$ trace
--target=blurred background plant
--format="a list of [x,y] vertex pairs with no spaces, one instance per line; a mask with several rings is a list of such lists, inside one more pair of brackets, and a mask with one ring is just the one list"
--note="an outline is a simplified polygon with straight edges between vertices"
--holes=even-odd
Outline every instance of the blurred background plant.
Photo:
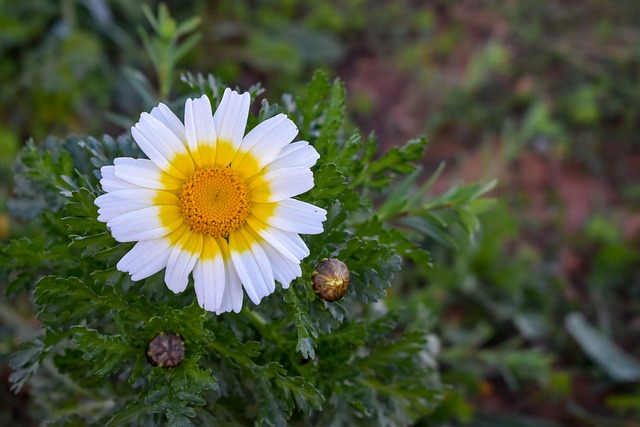
[[[438,359],[443,381],[450,385],[441,405],[417,425],[532,426],[638,426],[640,394],[640,249],[640,146],[637,135],[640,126],[640,75],[640,3],[585,0],[577,3],[522,0],[507,2],[273,0],[266,2],[167,1],[164,19],[157,3],[96,0],[0,0],[0,231],[1,239],[30,235],[29,224],[9,215],[7,202],[13,188],[11,166],[23,142],[30,137],[39,142],[47,135],[120,133],[160,99],[174,100],[178,106],[189,87],[163,72],[162,65],[171,62],[179,69],[214,74],[227,83],[245,88],[262,81],[269,99],[284,93],[302,94],[314,69],[321,68],[346,82],[350,120],[365,132],[375,132],[383,150],[425,133],[430,141],[422,166],[431,175],[444,161],[446,168],[431,186],[429,195],[446,194],[430,222],[420,229],[427,237],[422,246],[432,254],[433,267],[407,261],[386,302],[391,307],[404,307],[406,329],[431,330],[440,348]],[[472,244],[445,238],[436,224],[448,227],[446,189],[456,182],[474,182],[496,177],[499,184],[493,193],[501,202],[481,216],[482,228]],[[5,380],[1,398],[7,423],[28,418],[28,392],[13,396]],[[0,326],[2,366],[20,338],[34,332],[18,332],[5,315]],[[166,30],[177,37],[153,46],[150,37]],[[29,313],[28,302],[17,300],[17,311]]]

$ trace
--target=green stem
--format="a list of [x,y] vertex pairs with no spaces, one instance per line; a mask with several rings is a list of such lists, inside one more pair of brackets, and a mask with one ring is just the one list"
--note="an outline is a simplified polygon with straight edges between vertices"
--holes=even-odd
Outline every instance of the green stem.
[[251,321],[252,326],[258,330],[261,336],[272,336],[267,326],[267,322],[258,312],[250,310],[246,307],[242,310],[247,314],[248,314]]
[[[285,345],[284,340],[281,334],[276,332],[274,333],[275,329],[256,311],[252,311],[245,307],[243,310],[249,316],[252,325],[258,332],[260,336],[275,344],[281,348]],[[290,352],[285,352],[291,364],[300,375],[304,375],[300,370],[299,361],[295,359],[294,355]]]

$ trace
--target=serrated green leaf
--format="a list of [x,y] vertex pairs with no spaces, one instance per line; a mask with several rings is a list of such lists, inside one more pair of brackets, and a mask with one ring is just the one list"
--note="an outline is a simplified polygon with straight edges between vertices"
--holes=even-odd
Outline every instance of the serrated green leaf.
[[189,427],[193,426],[193,424],[188,417],[195,417],[195,411],[190,408],[185,408],[182,410],[178,411],[171,409],[167,410],[167,420],[169,425],[179,427]]
[[6,278],[8,285],[4,293],[8,296],[13,295],[23,289],[30,289],[44,270],[52,270],[60,263],[65,261],[67,251],[65,247],[60,248],[58,245],[46,245],[43,236],[35,236],[31,239],[25,237],[13,240],[3,247],[0,253],[0,277]]
[[97,330],[88,328],[84,326],[73,326],[71,330],[76,347],[83,352],[83,359],[90,361],[97,361],[99,362],[94,373],[99,376],[103,376],[110,375],[121,370],[122,365],[136,353],[139,349],[132,347],[122,335],[111,335],[111,336],[100,334]]
[[204,369],[198,366],[192,355],[189,359],[185,360],[181,366],[184,375],[175,375],[171,382],[171,386],[176,390],[184,389],[187,393],[183,395],[185,401],[190,401],[195,400],[200,401],[199,394],[206,390],[216,390],[218,387],[217,379],[210,369]]
[[[95,235],[87,236],[75,236],[71,246],[75,248],[82,249],[81,257],[92,257],[101,252],[114,246],[115,241],[109,232],[106,231]],[[74,223],[72,218],[66,223],[70,225]]]
[[345,118],[345,104],[346,92],[344,86],[340,81],[336,79],[331,88],[328,102],[324,108],[321,118],[321,123],[318,137],[316,141],[315,146],[327,162],[331,162],[340,155],[340,149],[336,141],[338,136],[338,132],[341,128]]
[[313,189],[301,199],[321,207],[330,207],[339,201],[342,212],[351,212],[366,206],[362,199],[351,187],[345,174],[337,168],[335,164],[330,163],[321,165],[314,174],[314,179],[316,183]]
[[386,296],[386,290],[391,284],[393,273],[400,270],[402,260],[389,246],[380,244],[378,240],[363,241],[356,237],[348,242],[338,257],[349,267],[351,278],[350,292],[354,292],[360,301],[364,303],[377,300]]
[[67,330],[72,326],[86,320],[88,316],[106,315],[108,311],[116,307],[121,308],[125,305],[119,295],[110,287],[106,287],[101,284],[96,285],[85,282],[76,277],[62,278],[50,275],[44,277],[37,282],[34,295],[36,304],[40,306],[37,316],[39,320],[49,328],[56,330]]
[[314,338],[318,338],[319,328],[317,320],[311,317],[303,302],[295,289],[292,286],[285,295],[284,301],[291,305],[294,311],[298,339],[297,340],[296,351],[300,352],[302,357],[311,359],[315,358],[315,343]]
[[493,180],[487,183],[474,183],[467,185],[460,185],[452,187],[441,195],[425,203],[421,209],[428,210],[443,206],[453,206],[466,204],[476,199],[485,194],[495,187],[497,180]]
[[118,283],[123,282],[122,287],[123,290],[128,290],[134,283],[130,278],[129,274],[122,272],[118,270],[114,267],[104,270],[97,270],[90,273],[90,276],[94,281],[99,282],[108,286],[114,286]]
[[326,73],[316,70],[304,96],[298,99],[297,105],[302,119],[298,121],[298,126],[300,130],[301,137],[306,140],[315,139],[312,127],[313,121],[314,123],[322,112],[324,105],[320,103],[328,96],[330,86]]
[[325,206],[330,204],[342,196],[345,191],[350,191],[346,176],[339,170],[335,164],[329,163],[322,165],[314,174],[315,186],[309,193],[313,200],[319,203],[324,203]]
[[418,178],[420,170],[418,169],[409,175],[401,182],[397,185],[393,187],[391,192],[386,197],[385,201],[376,211],[377,216],[383,219],[392,218],[407,209],[410,205],[410,190],[415,184]]
[[422,240],[419,236],[414,243],[410,238],[411,234],[404,230],[401,231],[393,227],[382,222],[376,215],[369,219],[358,226],[356,235],[363,236],[367,236],[371,239],[376,239],[381,243],[387,245],[399,254],[400,256],[409,258],[420,265],[427,266],[431,265],[430,253],[418,246]]
[[403,147],[395,147],[390,150],[378,160],[374,162],[370,165],[369,170],[371,175],[386,171],[394,172],[404,174],[411,172],[417,167],[413,163],[422,158],[427,142],[425,138],[421,138],[408,141]]
[[[379,159],[375,161],[369,158],[367,167],[362,169],[355,181],[357,184],[369,188],[385,188],[394,180],[397,175],[407,174],[413,172],[417,167],[416,162],[422,158],[427,142],[425,138],[408,141],[404,146],[392,148]],[[370,148],[366,155],[372,157],[374,148]]]
[[267,380],[261,380],[260,385],[261,390],[260,397],[260,405],[256,423],[262,426],[281,427],[286,426],[290,414],[286,402],[276,396],[271,389],[271,383]]
[[[300,410],[308,414],[313,409],[320,411],[325,400],[325,399],[321,392],[310,383],[301,377],[289,377],[279,376],[275,381],[278,386],[282,389],[286,402],[295,402],[295,406]],[[292,405],[290,403],[290,409],[292,409]]]
[[39,338],[32,341],[23,343],[18,350],[13,353],[9,361],[9,365],[12,370],[8,380],[12,383],[11,390],[16,393],[20,391],[25,384],[29,381],[39,368],[45,353],[45,347],[43,342]]
[[136,400],[129,403],[125,408],[121,409],[111,418],[107,422],[105,426],[108,427],[112,426],[117,427],[125,425],[145,425],[145,423],[141,421],[144,420],[152,408],[145,405],[142,405]]
[[459,247],[457,242],[451,234],[446,223],[443,223],[439,218],[429,214],[425,214],[419,217],[409,217],[401,219],[401,223],[411,227],[428,237],[432,238],[439,243],[447,247],[455,249]]
[[66,205],[63,214],[71,218],[75,217],[96,219],[98,215],[97,212],[98,209],[94,202],[95,196],[91,191],[85,188],[81,188],[71,192],[71,196],[69,201]]

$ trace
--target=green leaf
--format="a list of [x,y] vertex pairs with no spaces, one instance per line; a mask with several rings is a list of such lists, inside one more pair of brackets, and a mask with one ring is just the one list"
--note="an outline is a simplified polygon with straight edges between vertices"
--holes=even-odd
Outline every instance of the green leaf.
[[110,418],[104,426],[108,427],[112,426],[117,427],[125,425],[145,425],[146,420],[148,424],[147,416],[152,412],[153,408],[146,405],[141,405],[138,399],[137,399],[130,402],[125,408],[121,409]]
[[386,195],[385,201],[376,211],[377,216],[384,219],[391,218],[400,214],[408,209],[411,203],[410,197],[411,195],[410,191],[415,184],[421,171],[417,169],[401,182],[391,188],[390,194]]
[[401,256],[409,258],[421,265],[427,266],[431,265],[430,253],[418,246],[421,242],[421,236],[415,237],[416,243],[411,240],[411,234],[406,231],[401,231],[389,225],[383,223],[376,215],[371,218],[359,225],[355,234],[359,236],[367,236],[372,239],[376,239],[381,243],[387,245]]
[[[85,188],[81,188],[78,190],[72,191],[69,199],[63,211],[63,219],[67,224],[70,230],[78,232],[89,231],[98,231],[102,232],[105,228],[103,224],[97,221],[98,209],[94,202],[96,197],[91,191]],[[73,220],[81,221],[75,223]],[[94,220],[92,221],[85,221],[87,220]]]
[[70,329],[73,336],[73,340],[76,344],[78,349],[82,351],[84,359],[90,361],[97,361],[98,365],[94,373],[99,376],[103,376],[110,375],[121,370],[123,364],[141,349],[132,348],[129,344],[125,337],[121,335],[111,336],[100,334],[97,330],[88,328],[84,326],[75,326]]
[[154,93],[151,83],[145,74],[138,70],[130,67],[125,66],[123,69],[123,75],[140,98],[143,105],[149,107],[157,104],[157,98]]
[[609,377],[615,381],[624,382],[631,382],[640,381],[640,361],[627,354],[621,349],[609,338],[600,331],[590,325],[581,313],[573,312],[567,315],[565,319],[565,326],[571,335],[578,343],[584,352],[594,361],[598,364]]
[[415,216],[404,218],[399,222],[420,232],[426,237],[430,237],[440,244],[449,248],[458,249],[460,246],[458,239],[456,239],[447,223],[440,220],[439,216],[435,216],[430,214],[424,214],[421,216]]
[[329,163],[325,163],[318,168],[314,175],[315,184],[313,189],[308,193],[316,203],[322,203],[326,206],[329,205],[337,199],[342,197],[345,191],[350,191],[347,179],[343,172],[340,171],[335,164]]
[[309,415],[312,409],[321,410],[325,399],[321,392],[309,382],[302,377],[298,376],[294,377],[278,376],[275,381],[278,387],[282,389],[285,401],[288,401],[290,410],[294,401],[296,407]]
[[225,86],[220,80],[211,74],[204,75],[200,73],[195,74],[195,75],[190,72],[181,74],[181,80],[187,84],[190,88],[195,89],[199,93],[209,95],[212,105],[217,105],[221,99]]
[[422,158],[427,142],[426,138],[418,138],[420,139],[411,140],[401,147],[392,148],[379,159],[373,162],[364,170],[362,175],[358,178],[357,182],[362,185],[371,188],[379,188],[386,187],[397,174],[405,174],[413,172],[417,167],[414,163]]
[[70,153],[64,149],[65,141],[56,138],[50,137],[45,140],[44,147],[38,148],[32,140],[27,142],[21,151],[15,166],[15,195],[9,202],[9,207],[12,213],[20,218],[31,219],[39,215],[43,210],[48,209],[55,211],[61,209],[65,199],[59,193],[58,188],[66,185],[60,176],[73,174],[73,159]]
[[66,246],[60,247],[61,246],[51,244],[47,245],[43,239],[43,236],[37,235],[30,239],[26,237],[10,241],[0,252],[0,277],[4,278],[8,284],[5,293],[8,296],[13,295],[21,290],[32,288],[38,278],[45,271],[55,270],[56,267],[68,260]]
[[404,331],[399,311],[391,311],[376,319],[369,319],[345,325],[328,335],[323,335],[319,341],[317,360],[319,364],[316,376],[325,387],[320,390],[326,395],[331,395],[324,406],[320,425],[327,424],[337,417],[341,418],[342,425],[408,425],[430,412],[442,400],[441,387],[437,374],[434,354],[429,351],[425,331]]
[[[97,220],[98,214],[98,209],[95,203],[95,194],[85,188],[81,188],[78,190],[72,191],[68,202],[62,212],[63,216],[62,220],[72,233],[71,237],[73,240],[70,247],[82,250],[81,257],[92,257],[97,254],[119,245],[106,229],[106,226],[101,222]],[[115,263],[117,259],[110,260]]]
[[171,409],[167,410],[167,417],[168,425],[179,427],[192,427],[193,423],[189,420],[188,416],[195,417],[195,413],[193,410],[189,410],[185,408],[184,410],[176,411]]
[[68,330],[74,325],[81,323],[89,318],[99,318],[106,315],[112,308],[123,308],[126,304],[118,294],[110,287],[83,281],[76,277],[63,278],[50,275],[40,279],[36,285],[35,295],[35,302],[41,307],[36,316],[46,327],[53,330],[64,331]]
[[189,404],[204,404],[200,396],[206,390],[214,390],[218,389],[218,382],[215,376],[210,369],[205,369],[199,366],[197,362],[198,357],[192,353],[188,353],[183,363],[175,370],[172,373],[171,387],[178,392],[182,401]]
[[296,351],[300,352],[303,358],[315,359],[315,343],[314,338],[318,338],[319,328],[318,321],[311,316],[307,308],[307,303],[303,302],[293,285],[286,293],[284,299],[291,306],[294,311],[294,318],[296,323],[297,335],[297,340]]
[[286,403],[276,397],[272,392],[269,385],[264,385],[262,388],[260,406],[256,421],[257,425],[264,426],[281,427],[286,426],[289,415],[287,409]]
[[344,86],[340,81],[336,79],[331,88],[327,105],[324,107],[318,137],[315,146],[324,158],[326,162],[332,162],[340,153],[339,147],[336,143],[338,136],[338,132],[341,128],[345,118],[345,104],[346,92]]
[[330,86],[327,75],[321,71],[316,71],[308,87],[305,95],[298,100],[298,108],[302,119],[297,122],[302,139],[310,140],[315,135],[311,125],[318,126],[314,123],[322,113],[324,108],[324,99],[329,95]]
[[386,296],[386,290],[391,284],[393,273],[400,270],[402,261],[400,257],[387,245],[380,244],[378,240],[363,241],[356,237],[348,241],[344,249],[340,252],[339,257],[349,268],[351,276],[351,283],[349,293],[353,291],[361,302],[365,303],[377,300]]
[[12,384],[11,389],[15,393],[19,392],[22,388],[31,378],[35,374],[39,368],[45,353],[44,343],[40,339],[36,339],[30,342],[26,342],[21,345],[18,350],[13,353],[9,361],[9,365],[13,372],[9,375],[9,380]]
[[466,185],[458,185],[451,188],[441,195],[425,203],[422,208],[426,210],[435,209],[441,206],[454,206],[466,204],[476,199],[490,191],[495,187],[497,182],[495,179],[486,183],[474,183]]

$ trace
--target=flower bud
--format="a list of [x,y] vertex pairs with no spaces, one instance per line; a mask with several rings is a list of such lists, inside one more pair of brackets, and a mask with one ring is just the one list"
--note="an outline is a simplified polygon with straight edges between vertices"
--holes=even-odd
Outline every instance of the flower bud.
[[312,275],[313,287],[315,293],[322,300],[331,302],[339,300],[345,295],[348,290],[350,281],[350,273],[348,267],[341,261],[333,258],[324,260],[317,265],[315,270]]
[[148,361],[153,365],[163,368],[173,368],[180,364],[184,358],[185,354],[185,343],[182,337],[177,334],[169,332],[162,332],[155,336],[150,343],[147,350]]

